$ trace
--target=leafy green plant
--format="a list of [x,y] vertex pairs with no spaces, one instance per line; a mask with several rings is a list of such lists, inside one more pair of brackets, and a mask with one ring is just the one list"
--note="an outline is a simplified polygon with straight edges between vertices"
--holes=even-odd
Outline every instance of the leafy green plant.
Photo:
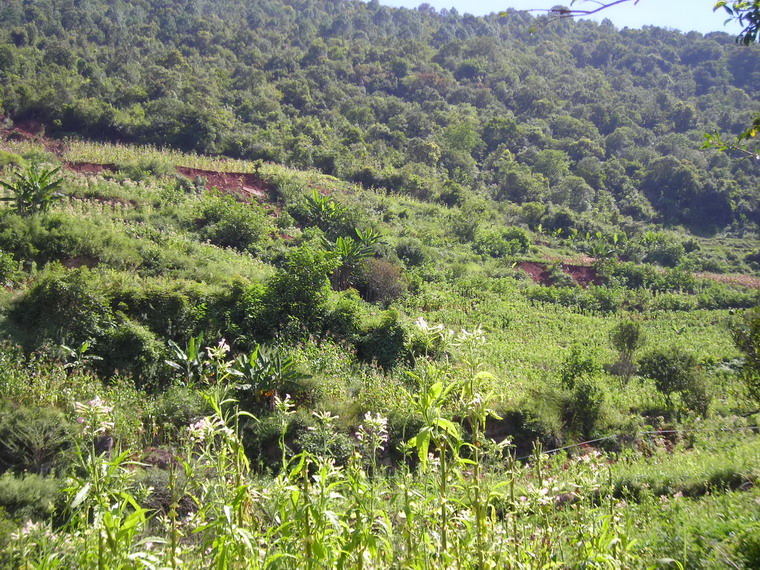
[[12,196],[0,198],[0,200],[12,202],[12,206],[19,215],[25,216],[47,212],[55,201],[59,200],[64,196],[56,192],[63,182],[63,178],[58,176],[61,167],[51,168],[44,168],[33,162],[24,171],[16,170],[11,179],[0,180],[0,187],[10,191]]
[[380,241],[380,234],[370,229],[363,232],[358,229],[354,229],[358,240],[350,236],[346,237],[338,237],[331,249],[340,260],[340,264],[331,277],[334,287],[340,290],[344,289],[355,284],[357,273],[362,263],[374,254]]
[[756,401],[760,401],[760,309],[755,308],[733,319],[730,326],[731,335],[735,345],[746,356],[742,372],[749,391]]
[[681,396],[682,400],[692,408],[705,415],[709,405],[710,397],[702,377],[702,372],[697,369],[698,361],[694,355],[676,346],[665,348],[656,349],[643,356],[640,361],[640,374],[654,380],[656,388],[664,395],[669,409],[674,410],[673,396],[677,394]]
[[5,473],[0,478],[0,507],[13,517],[23,521],[37,521],[49,519],[60,502],[62,481],[52,477],[46,477],[33,473],[29,473],[19,476],[9,473]]
[[614,367],[615,371],[619,373],[628,381],[635,370],[634,357],[635,352],[641,348],[646,342],[646,338],[639,322],[627,320],[619,323],[610,331],[609,336],[610,342],[614,348],[618,351],[618,361]]
[[232,365],[232,373],[239,380],[235,387],[244,404],[253,404],[272,403],[285,392],[293,392],[299,389],[298,382],[309,377],[297,369],[297,364],[292,355],[284,355],[280,349],[269,349],[257,344],[250,353],[239,356]]
[[203,378],[207,368],[208,362],[208,357],[206,352],[203,347],[203,334],[190,337],[184,349],[183,349],[175,342],[169,339],[168,344],[170,352],[170,359],[165,360],[166,364],[181,375],[185,384],[189,386],[193,385]]
[[67,464],[67,452],[73,448],[74,442],[71,426],[60,411],[48,408],[31,408],[23,407],[15,408],[5,403],[0,409],[0,471],[12,470],[18,472],[28,472],[46,475],[54,472]]

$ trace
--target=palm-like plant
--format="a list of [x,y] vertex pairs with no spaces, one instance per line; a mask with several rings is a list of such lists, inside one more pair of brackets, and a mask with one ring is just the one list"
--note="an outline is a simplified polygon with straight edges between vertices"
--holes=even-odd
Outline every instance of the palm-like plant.
[[63,178],[58,175],[61,167],[51,168],[43,168],[32,162],[24,171],[17,170],[13,173],[13,177],[9,180],[0,180],[0,187],[10,191],[12,195],[0,198],[0,200],[12,202],[17,213],[24,216],[47,212],[55,201],[60,199],[64,196],[56,191],[63,182]]
[[345,289],[352,285],[352,280],[364,260],[372,256],[375,252],[376,246],[380,240],[380,234],[372,229],[368,229],[364,232],[358,229],[355,229],[358,239],[351,237],[339,237],[336,241],[332,248],[335,253],[341,260],[341,264],[336,270],[332,278],[333,285],[338,289]]
[[192,385],[203,378],[209,363],[208,355],[203,349],[203,333],[195,337],[190,337],[184,351],[178,344],[172,340],[168,341],[168,345],[171,352],[172,360],[165,360],[166,364],[183,376],[185,381],[188,385]]
[[293,390],[297,388],[297,381],[309,377],[297,370],[295,359],[291,356],[285,356],[278,350],[267,349],[258,344],[250,353],[239,356],[234,362],[232,373],[239,378],[240,382],[237,386],[242,401],[246,404],[268,402],[273,403],[283,390]]

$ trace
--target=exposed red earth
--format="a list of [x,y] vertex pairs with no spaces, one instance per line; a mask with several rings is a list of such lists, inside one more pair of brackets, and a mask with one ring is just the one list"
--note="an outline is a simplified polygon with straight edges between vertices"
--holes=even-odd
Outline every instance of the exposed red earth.
[[267,198],[268,190],[267,184],[260,178],[254,174],[244,173],[219,172],[179,166],[176,168],[177,172],[187,177],[192,178],[200,177],[205,179],[207,188],[215,187],[222,191],[233,193],[240,195],[249,201],[252,199],[262,200]]
[[518,267],[523,271],[536,283],[543,285],[551,285],[552,281],[547,270],[547,264],[527,261],[518,262]]

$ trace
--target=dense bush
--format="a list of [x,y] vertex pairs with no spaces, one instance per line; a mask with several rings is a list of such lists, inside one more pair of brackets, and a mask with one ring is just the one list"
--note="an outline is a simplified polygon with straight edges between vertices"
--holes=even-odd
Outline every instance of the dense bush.
[[387,306],[407,292],[407,284],[400,267],[385,259],[379,258],[371,258],[364,261],[357,285],[358,290],[367,301],[374,302]]
[[273,229],[272,223],[263,208],[254,203],[248,204],[237,201],[234,197],[227,195],[208,195],[203,198],[198,210],[196,221],[201,238],[221,247],[232,247],[242,251],[248,250],[263,240]]
[[508,227],[506,228],[497,228],[481,230],[477,231],[473,245],[474,250],[479,254],[499,258],[524,253],[528,250],[531,242],[526,231],[516,227]]
[[138,386],[145,387],[155,387],[155,383],[165,372],[163,364],[165,353],[164,345],[154,333],[144,326],[127,318],[122,317],[119,323],[105,331],[98,339],[95,351],[104,359],[98,363],[99,370],[106,375],[119,374],[134,378]]
[[47,408],[36,408],[16,407],[4,401],[0,406],[0,472],[11,470],[18,473],[25,472],[47,475],[65,467],[68,462],[67,452],[73,448],[74,442],[71,426],[60,411]]
[[55,507],[61,508],[63,495],[61,492],[63,481],[50,477],[44,477],[33,473],[17,476],[7,473],[0,477],[0,507],[19,521],[47,521],[54,513]]
[[585,439],[592,437],[602,415],[605,400],[604,392],[598,385],[592,376],[582,375],[574,381],[572,387],[565,395],[563,405],[563,411],[566,427],[570,433]]
[[330,253],[311,245],[307,244],[289,251],[285,265],[267,283],[262,301],[265,315],[261,324],[273,330],[286,325],[316,329],[325,312],[327,299],[330,291],[328,277],[334,270],[338,262]]
[[610,332],[609,335],[610,342],[613,347],[618,353],[618,360],[615,364],[614,368],[615,372],[625,377],[626,381],[628,380],[635,370],[634,357],[635,352],[641,348],[646,343],[646,337],[639,322],[629,320],[618,323]]
[[102,290],[100,282],[95,271],[83,267],[71,270],[55,270],[48,273],[30,287],[11,309],[10,318],[20,327],[28,342],[38,345],[46,340],[76,345],[89,339],[101,337],[114,321],[107,293]]
[[405,353],[406,335],[404,328],[399,321],[399,313],[392,309],[381,314],[379,320],[370,324],[361,334],[357,342],[357,357],[366,362],[375,362],[385,369],[389,369],[403,358]]
[[685,405],[703,415],[706,415],[710,401],[710,395],[701,371],[697,368],[698,362],[694,355],[676,346],[656,349],[641,357],[639,365],[641,375],[654,380],[656,388],[665,396],[668,407],[674,409],[673,395],[679,395]]

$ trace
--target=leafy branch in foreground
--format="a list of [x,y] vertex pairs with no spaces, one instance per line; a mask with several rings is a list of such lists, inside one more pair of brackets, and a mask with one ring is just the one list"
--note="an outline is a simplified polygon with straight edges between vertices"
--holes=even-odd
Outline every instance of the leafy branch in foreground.
[[[760,0],[718,0],[713,7],[713,12],[723,8],[730,18],[724,22],[737,21],[743,28],[737,37],[737,43],[749,45],[757,41],[760,30]],[[553,15],[557,19],[589,16],[618,5],[631,2],[636,6],[640,0],[616,0],[605,2],[594,0],[571,0],[571,6],[590,2],[594,8],[586,9],[576,9],[558,6],[545,10],[541,10]]]

